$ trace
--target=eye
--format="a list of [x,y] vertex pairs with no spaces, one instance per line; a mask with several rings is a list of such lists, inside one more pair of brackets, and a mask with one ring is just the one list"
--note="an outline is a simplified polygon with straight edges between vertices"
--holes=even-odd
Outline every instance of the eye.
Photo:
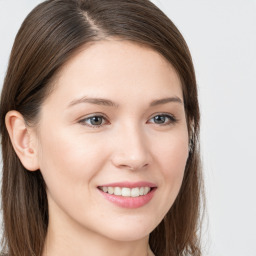
[[92,115],[94,116],[87,117],[79,121],[79,123],[81,123],[83,125],[89,126],[94,128],[98,128],[104,125],[108,124],[108,122],[106,118],[104,116],[100,115]]
[[156,115],[150,119],[149,120],[150,123],[152,123],[160,125],[165,125],[172,124],[177,122],[177,119],[173,116],[169,114],[159,114],[157,115]]

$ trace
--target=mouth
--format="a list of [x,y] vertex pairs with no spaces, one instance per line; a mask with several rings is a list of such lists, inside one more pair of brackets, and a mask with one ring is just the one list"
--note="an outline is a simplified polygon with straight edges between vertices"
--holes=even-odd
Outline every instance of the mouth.
[[104,197],[106,199],[112,203],[120,207],[127,208],[138,208],[143,206],[150,202],[151,198],[152,199],[157,188],[155,184],[145,182],[129,183],[125,182],[123,183],[118,183],[99,186],[97,187],[99,191]]
[[133,198],[147,195],[147,194],[155,188],[151,187],[137,187],[133,188],[123,187],[111,187],[101,186],[97,188],[105,193],[109,193],[107,194],[113,195],[125,197],[133,197]]

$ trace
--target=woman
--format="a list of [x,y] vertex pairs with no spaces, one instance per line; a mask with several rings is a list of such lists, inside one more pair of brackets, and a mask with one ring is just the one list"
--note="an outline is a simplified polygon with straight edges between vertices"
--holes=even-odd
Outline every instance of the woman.
[[136,256],[141,255],[173,256],[180,255],[201,255],[198,229],[200,210],[201,182],[198,147],[199,113],[195,76],[192,61],[186,43],[173,23],[155,6],[149,0],[50,0],[42,3],[29,14],[20,28],[13,47],[1,97],[1,128],[3,163],[2,198],[4,229],[4,250],[10,255],[122,255]]

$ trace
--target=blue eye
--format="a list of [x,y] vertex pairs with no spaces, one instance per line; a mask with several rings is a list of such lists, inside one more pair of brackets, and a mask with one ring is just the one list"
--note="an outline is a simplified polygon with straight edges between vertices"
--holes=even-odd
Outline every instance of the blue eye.
[[90,126],[96,128],[100,127],[106,124],[107,122],[107,121],[105,117],[99,115],[95,115],[95,116],[88,117],[81,120],[78,122],[84,125]]
[[[109,123],[107,119],[107,118],[101,115],[94,115],[81,119],[79,122],[80,124],[94,128],[99,128]],[[173,124],[177,122],[177,119],[173,116],[169,114],[158,114],[149,119],[149,121],[147,122],[159,125],[166,125]]]
[[177,122],[177,120],[174,116],[166,114],[159,114],[155,116],[150,119],[149,122],[154,123],[160,125],[165,125],[172,124],[176,122]]

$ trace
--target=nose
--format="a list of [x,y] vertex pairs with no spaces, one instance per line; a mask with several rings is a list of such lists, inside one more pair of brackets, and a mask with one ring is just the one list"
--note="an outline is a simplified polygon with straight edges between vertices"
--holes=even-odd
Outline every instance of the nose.
[[149,143],[146,137],[147,137],[145,133],[138,127],[134,126],[130,127],[126,126],[119,131],[116,135],[113,141],[113,145],[114,147],[113,151],[112,160],[113,165],[120,169],[134,170],[139,170],[149,165],[151,160],[150,156]]

